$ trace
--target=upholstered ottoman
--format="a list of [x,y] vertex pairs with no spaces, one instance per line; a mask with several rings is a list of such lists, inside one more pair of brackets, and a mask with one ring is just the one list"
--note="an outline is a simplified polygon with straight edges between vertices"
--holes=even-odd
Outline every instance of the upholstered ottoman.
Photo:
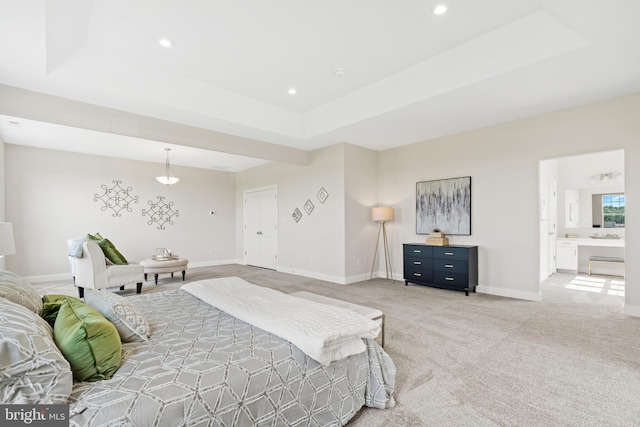
[[170,273],[172,278],[174,276],[174,272],[182,271],[182,279],[185,280],[185,276],[188,263],[188,259],[176,258],[178,259],[161,260],[147,259],[139,262],[139,264],[143,266],[144,270],[144,278],[146,282],[148,274],[154,274],[155,282],[156,286],[158,283],[158,275],[161,274]]
[[351,303],[320,295],[319,295],[304,291],[299,291],[288,294],[290,295],[302,298],[316,302],[340,307],[348,309],[375,321],[379,321],[381,325],[381,346],[384,347],[384,323],[385,317],[384,313],[380,310]]

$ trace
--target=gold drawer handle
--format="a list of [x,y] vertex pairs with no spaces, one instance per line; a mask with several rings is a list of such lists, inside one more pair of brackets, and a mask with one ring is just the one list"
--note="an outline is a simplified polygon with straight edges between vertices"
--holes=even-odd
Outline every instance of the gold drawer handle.
[[421,274],[419,273],[413,273],[413,275],[417,277],[421,277]]
[[450,256],[454,255],[454,253],[450,252],[445,252],[445,255]]
[[414,261],[414,265],[420,265],[423,263],[420,261]]
[[445,264],[445,268],[453,268],[454,266],[450,264]]
[[453,281],[456,279],[449,277],[445,277],[445,280],[449,281]]

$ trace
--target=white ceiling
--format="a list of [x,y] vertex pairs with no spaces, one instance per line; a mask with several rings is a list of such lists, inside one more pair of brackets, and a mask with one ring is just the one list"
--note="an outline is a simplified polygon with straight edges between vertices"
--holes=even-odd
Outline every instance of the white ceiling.
[[[444,0],[450,11],[437,17],[431,11],[439,1],[415,0],[362,0],[182,1],[0,0],[0,84],[8,85],[188,125],[310,151],[339,141],[381,150],[640,91],[640,58],[635,41],[640,40],[640,0],[611,0],[604,2],[577,0]],[[100,138],[90,147],[78,143],[89,131],[30,121],[19,117],[0,117],[0,136],[9,143],[112,153],[99,142],[126,144],[129,158],[163,159],[163,153],[154,141],[136,141],[136,151],[131,141],[112,134]],[[177,146],[172,153],[172,163],[180,164],[235,171],[261,164],[264,160],[234,155],[232,146],[224,157],[207,150]],[[171,49],[159,46],[158,40],[164,36],[173,42]],[[339,67],[345,71],[341,78],[334,73]],[[287,93],[294,86],[296,95]]]

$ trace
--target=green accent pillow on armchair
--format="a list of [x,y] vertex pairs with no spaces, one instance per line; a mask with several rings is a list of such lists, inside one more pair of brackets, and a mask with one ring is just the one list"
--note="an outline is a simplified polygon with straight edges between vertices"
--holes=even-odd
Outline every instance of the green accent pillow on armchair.
[[114,264],[125,265],[129,264],[126,259],[115,247],[108,239],[103,239],[97,242],[100,247],[103,251],[106,258],[110,260]]
[[126,259],[115,247],[112,242],[105,238],[100,235],[100,233],[95,233],[95,236],[88,233],[85,238],[86,242],[91,240],[96,241],[102,250],[105,256],[111,263],[121,265],[126,265],[129,263]]

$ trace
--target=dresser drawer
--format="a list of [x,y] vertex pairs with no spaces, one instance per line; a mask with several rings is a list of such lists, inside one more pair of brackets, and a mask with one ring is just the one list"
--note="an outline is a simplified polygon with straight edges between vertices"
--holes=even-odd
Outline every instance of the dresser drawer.
[[411,245],[403,244],[403,253],[404,257],[422,257],[433,258],[433,247],[424,245]]
[[451,272],[439,271],[434,271],[434,276],[433,281],[438,284],[447,285],[454,287],[469,287],[469,278],[468,274],[464,273]]
[[433,269],[433,258],[427,258],[410,256],[406,256],[404,259],[404,266],[405,270],[409,268],[418,269]]
[[469,264],[467,260],[460,260],[452,258],[450,259],[433,259],[433,269],[437,271],[449,272],[456,273],[468,273]]
[[406,281],[429,282],[433,281],[434,270],[418,268],[411,266],[407,267],[405,263],[404,278]]
[[433,247],[433,257],[439,259],[448,259],[465,260],[465,261],[469,259],[469,251],[467,248],[449,247]]

